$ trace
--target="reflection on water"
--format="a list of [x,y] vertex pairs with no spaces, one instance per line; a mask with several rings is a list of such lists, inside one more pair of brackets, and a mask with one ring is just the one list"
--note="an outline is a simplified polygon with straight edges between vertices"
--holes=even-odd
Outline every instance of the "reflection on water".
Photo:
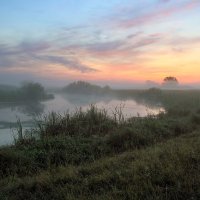
[[[23,121],[26,120],[32,119],[33,116],[37,116],[42,114],[44,111],[45,105],[41,103],[37,102],[32,103],[19,104],[11,103],[0,103],[0,122],[4,121],[5,122],[16,122],[16,119],[19,118]],[[1,126],[1,122],[0,124]]]
[[45,105],[38,102],[36,103],[32,103],[25,105],[24,105],[17,107],[17,110],[20,112],[30,116],[37,116],[41,115],[44,111]]
[[105,108],[110,116],[114,112],[117,107],[122,109],[124,117],[138,116],[145,116],[148,114],[157,114],[164,109],[158,104],[148,106],[143,103],[141,104],[132,99],[125,99],[121,100],[111,96],[107,96],[83,95],[69,95],[65,94],[61,95],[56,94],[54,99],[40,103],[40,102],[27,104],[19,105],[8,103],[0,103],[0,145],[6,144],[10,144],[13,140],[13,133],[12,128],[16,127],[16,123],[17,119],[20,119],[24,127],[29,127],[33,125],[33,118],[52,111],[58,112],[62,114],[67,111],[72,112],[76,109],[82,107],[83,111],[84,110],[88,109],[91,104],[95,104],[99,108]]
[[87,106],[91,104],[97,104],[97,107],[99,102],[103,102],[105,105],[112,101],[114,99],[113,96],[110,96],[106,95],[108,96],[86,95],[70,94],[71,95],[63,94],[62,97],[63,98],[69,103],[74,106],[78,107],[82,107]]

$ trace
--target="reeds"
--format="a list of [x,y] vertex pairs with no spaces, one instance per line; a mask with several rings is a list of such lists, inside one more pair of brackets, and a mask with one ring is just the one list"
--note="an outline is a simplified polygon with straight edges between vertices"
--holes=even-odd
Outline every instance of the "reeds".
[[[58,113],[52,112],[46,115],[41,119],[40,120],[36,120],[37,124],[36,130],[34,131],[39,133],[41,137],[42,138],[54,136],[81,136],[88,137],[94,135],[105,135],[110,131],[115,128],[118,124],[125,120],[122,116],[122,112],[117,112],[119,113],[114,114],[114,117],[109,116],[106,110],[104,109],[98,109],[95,105],[91,105],[90,108],[85,111],[84,111],[80,108],[75,110],[77,111],[72,113],[66,112],[62,115]],[[119,115],[119,117],[116,116]]]

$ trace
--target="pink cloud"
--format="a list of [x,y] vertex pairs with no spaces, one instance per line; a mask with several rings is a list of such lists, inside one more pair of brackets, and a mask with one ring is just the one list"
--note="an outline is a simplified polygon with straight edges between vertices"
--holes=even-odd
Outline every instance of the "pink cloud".
[[176,6],[171,7],[163,8],[159,10],[154,10],[148,13],[134,17],[133,19],[133,17],[129,19],[121,20],[118,23],[118,27],[127,28],[133,27],[135,26],[139,26],[151,23],[151,22],[158,21],[167,17],[169,17],[175,14],[193,9],[194,8],[199,5],[200,5],[200,1],[198,0],[193,0],[188,2],[176,5]]

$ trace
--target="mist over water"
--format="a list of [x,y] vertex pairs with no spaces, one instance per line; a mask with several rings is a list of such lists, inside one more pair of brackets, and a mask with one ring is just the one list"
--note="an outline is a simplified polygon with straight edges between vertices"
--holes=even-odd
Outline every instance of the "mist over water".
[[120,109],[122,112],[125,118],[136,116],[145,116],[149,114],[158,114],[159,112],[165,110],[159,105],[154,105],[148,106],[143,103],[139,103],[134,100],[130,98],[120,99],[112,95],[104,96],[94,95],[72,94],[54,94],[54,99],[47,100],[42,102],[30,102],[22,104],[11,103],[3,102],[0,103],[0,145],[12,144],[14,137],[13,137],[16,132],[17,121],[19,118],[21,122],[24,129],[29,128],[35,125],[34,120],[42,116],[51,112],[56,112],[62,114],[66,112],[73,112],[80,108],[84,111],[88,109],[91,105],[95,105],[98,109],[105,109],[110,116],[115,112]]
[[[17,132],[16,130],[18,126],[17,121],[20,121],[24,130],[29,129],[36,126],[37,120],[43,119],[43,116],[53,112],[63,115],[67,112],[72,114],[78,110],[86,111],[93,105],[100,109],[104,109],[107,114],[112,117],[118,113],[122,114],[124,119],[127,119],[133,117],[144,117],[148,115],[156,115],[161,112],[165,112],[165,110],[169,104],[168,100],[170,99],[170,106],[177,102],[172,99],[173,95],[183,95],[181,88],[178,84],[167,82],[165,89],[158,88],[155,87],[147,89],[112,89],[109,85],[104,86],[94,85],[90,83],[81,81],[73,82],[65,87],[53,89],[45,89],[41,84],[32,82],[24,82],[20,87],[1,85],[0,90],[0,145],[11,144],[14,140],[14,136]],[[176,91],[174,94],[170,87],[173,86]],[[187,90],[189,96],[191,91]],[[153,84],[152,82],[148,82],[148,84]]]

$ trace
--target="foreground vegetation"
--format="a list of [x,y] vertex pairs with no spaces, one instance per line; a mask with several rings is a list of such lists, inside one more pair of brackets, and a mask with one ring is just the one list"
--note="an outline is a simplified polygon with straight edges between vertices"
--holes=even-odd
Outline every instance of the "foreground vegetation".
[[154,100],[165,106],[166,112],[156,116],[150,115],[144,118],[138,117],[125,119],[120,109],[113,113],[113,116],[109,116],[105,110],[100,110],[93,106],[84,113],[81,109],[72,114],[67,113],[63,116],[56,113],[52,113],[37,121],[37,126],[23,135],[20,125],[18,132],[18,138],[12,147],[5,147],[0,149],[0,199],[18,200],[27,199],[148,199],[200,199],[200,91],[162,91],[153,89],[153,90],[132,92],[122,91],[118,91],[118,95],[122,97],[126,95],[138,99],[150,102]]

